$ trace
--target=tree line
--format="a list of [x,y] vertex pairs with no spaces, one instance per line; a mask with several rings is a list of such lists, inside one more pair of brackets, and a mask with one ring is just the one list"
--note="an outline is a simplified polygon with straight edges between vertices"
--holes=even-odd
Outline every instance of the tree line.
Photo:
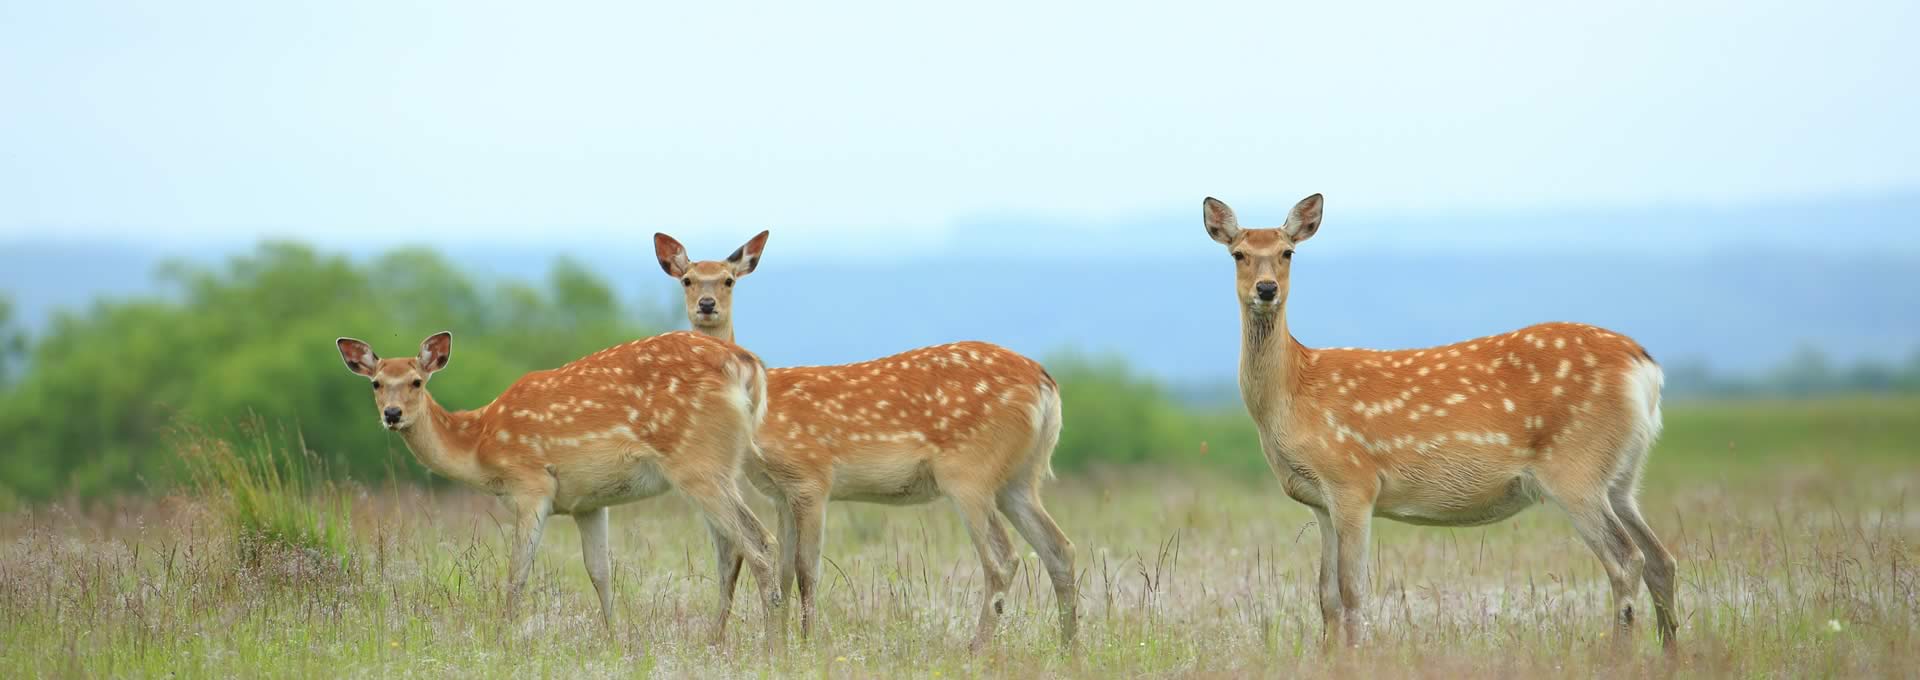
[[[279,241],[212,265],[172,261],[158,269],[161,295],[97,301],[85,309],[63,311],[33,339],[12,322],[11,304],[0,296],[0,506],[67,495],[84,497],[164,485],[181,476],[168,436],[187,427],[201,433],[259,420],[294,429],[334,474],[361,481],[427,479],[400,441],[377,424],[371,399],[341,365],[331,339],[341,335],[360,337],[388,354],[412,351],[420,339],[442,329],[485,341],[459,343],[458,368],[435,377],[433,394],[450,409],[482,406],[525,372],[557,366],[599,349],[666,329],[622,301],[607,283],[573,262],[559,260],[541,283],[478,280],[429,250],[403,248],[364,261]],[[1264,475],[1256,434],[1233,393],[1195,405],[1196,399],[1131,370],[1120,358],[1060,353],[1043,361],[1061,385],[1067,425],[1053,459],[1057,469],[1148,462],[1215,465]],[[1731,397],[1873,392],[1920,393],[1920,351],[1900,367],[1868,361],[1842,368],[1808,347],[1777,371],[1747,379],[1718,376],[1702,362],[1681,360],[1667,365],[1669,394]]]
[[[61,496],[85,497],[170,484],[183,474],[169,437],[188,428],[199,434],[263,420],[293,429],[334,474],[362,481],[428,479],[397,438],[377,424],[372,400],[342,366],[331,340],[344,334],[364,339],[389,355],[411,351],[421,338],[445,328],[477,341],[460,343],[455,369],[436,376],[433,395],[450,409],[480,407],[525,372],[557,366],[601,348],[665,330],[663,323],[647,323],[600,278],[564,259],[539,283],[476,280],[430,250],[398,250],[363,261],[282,241],[209,265],[170,261],[158,270],[159,295],[97,301],[86,309],[62,311],[31,340],[10,319],[11,309],[0,299],[0,506]],[[1064,470],[1102,461],[1125,463],[1164,458],[1171,451],[1197,452],[1205,428],[1152,381],[1128,371],[1118,360],[1066,355],[1047,361],[1062,387],[1072,424],[1066,428],[1054,462]]]
[[172,261],[159,269],[162,296],[98,301],[85,310],[61,312],[32,342],[0,316],[0,447],[0,495],[34,499],[63,495],[89,496],[168,481],[179,473],[167,445],[168,435],[183,425],[219,429],[257,418],[292,425],[334,472],[360,479],[425,476],[399,442],[377,425],[371,397],[355,398],[361,384],[343,370],[332,340],[341,334],[359,337],[390,353],[411,352],[421,338],[444,328],[488,341],[462,344],[457,369],[435,379],[434,395],[450,408],[480,407],[524,372],[558,365],[594,350],[658,330],[636,322],[605,283],[572,262],[557,262],[542,285],[511,281],[480,284],[428,250],[397,250],[361,263],[294,243],[271,243],[212,267]]

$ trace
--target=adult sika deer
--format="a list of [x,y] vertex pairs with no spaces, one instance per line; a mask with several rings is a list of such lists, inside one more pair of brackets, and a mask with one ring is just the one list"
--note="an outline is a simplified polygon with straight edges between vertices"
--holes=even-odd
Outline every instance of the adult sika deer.
[[1579,535],[1598,556],[1611,583],[1618,641],[1631,631],[1641,577],[1652,594],[1662,642],[1671,650],[1676,632],[1674,560],[1643,519],[1635,497],[1646,457],[1660,430],[1661,370],[1644,348],[1629,338],[1593,326],[1552,322],[1450,345],[1420,350],[1310,349],[1292,338],[1285,318],[1290,268],[1297,245],[1314,235],[1321,224],[1323,200],[1317,193],[1300,201],[1279,228],[1242,229],[1228,205],[1209,197],[1203,203],[1207,235],[1227,247],[1233,260],[1242,322],[1241,391],[1269,462],[1288,496],[1314,509],[1322,539],[1318,597],[1329,640],[1357,643],[1364,626],[1369,522],[1375,516],[1429,526],[1476,526],[1503,520],[1545,499],[1565,509]]
[[[984,648],[997,625],[1011,581],[1014,556],[1002,516],[1030,543],[1047,569],[1058,603],[1061,644],[1071,646],[1078,618],[1073,546],[1044,509],[1039,493],[1043,480],[1051,477],[1050,459],[1062,426],[1058,386],[1038,363],[1004,348],[976,341],[922,348],[857,364],[768,370],[769,413],[757,440],[764,457],[749,463],[749,479],[773,498],[780,511],[783,589],[797,579],[801,605],[803,634],[811,628],[826,502],[830,499],[895,504],[925,503],[943,496],[952,501],[968,529],[981,562],[987,591],[971,648]],[[762,232],[723,261],[690,262],[682,245],[663,233],[654,237],[661,268],[683,286],[689,320],[697,332],[732,342],[731,294],[737,280],[756,269],[769,234]],[[723,566],[722,582],[730,582],[730,572]]]
[[[509,580],[510,602],[516,600],[527,579],[546,519],[553,514],[572,515],[580,530],[585,564],[600,601],[604,623],[611,627],[612,612],[608,536],[609,507],[677,489],[693,502],[708,524],[722,562],[750,564],[766,598],[770,642],[776,638],[782,594],[775,581],[768,536],[739,493],[737,481],[742,459],[755,457],[752,439],[766,404],[764,368],[755,356],[730,344],[683,331],[639,340],[602,350],[557,369],[528,373],[487,406],[471,411],[448,412],[426,390],[428,379],[449,365],[451,336],[444,332],[425,339],[416,356],[382,359],[364,342],[344,337],[336,345],[349,370],[370,380],[382,426],[399,433],[420,463],[434,472],[500,496],[516,517]],[[723,638],[733,593],[730,585],[723,593],[714,638]]]

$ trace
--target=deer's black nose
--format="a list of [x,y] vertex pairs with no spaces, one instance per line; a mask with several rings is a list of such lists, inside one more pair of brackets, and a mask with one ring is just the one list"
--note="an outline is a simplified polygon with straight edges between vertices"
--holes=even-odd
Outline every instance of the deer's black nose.
[[698,302],[699,312],[708,313],[714,311],[717,301],[713,298],[701,298]]
[[383,410],[384,417],[387,422],[392,423],[398,422],[402,414],[401,408],[396,407],[389,407]]
[[1259,297],[1264,301],[1272,301],[1277,295],[1277,282],[1271,281],[1261,281],[1256,284],[1256,291]]

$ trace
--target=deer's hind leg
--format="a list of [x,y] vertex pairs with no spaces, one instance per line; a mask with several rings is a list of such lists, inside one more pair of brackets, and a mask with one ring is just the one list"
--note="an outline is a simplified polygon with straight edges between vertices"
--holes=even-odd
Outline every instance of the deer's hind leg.
[[724,633],[727,620],[730,616],[732,604],[744,558],[732,539],[733,531],[709,517],[707,522],[715,553],[719,601],[717,630],[714,635],[716,640],[724,639]]
[[1675,599],[1676,576],[1675,559],[1646,522],[1638,506],[1636,496],[1642,466],[1648,447],[1642,446],[1635,456],[1629,459],[1631,466],[1621,478],[1615,480],[1609,490],[1609,505],[1614,514],[1643,554],[1645,559],[1643,577],[1654,602],[1658,629],[1663,646],[1670,651],[1676,648],[1677,626],[1677,613]]
[[1643,578],[1654,601],[1658,629],[1663,646],[1671,650],[1676,646],[1677,626],[1675,603],[1676,569],[1673,557],[1642,517],[1636,501],[1629,491],[1623,498],[1616,495],[1611,507],[1621,523],[1638,545],[1645,558]]
[[1616,646],[1627,640],[1635,622],[1633,603],[1637,596],[1645,558],[1623,522],[1617,517],[1609,500],[1608,480],[1597,479],[1536,476],[1549,497],[1566,511],[1578,534],[1601,562],[1612,588]]
[[769,644],[777,637],[782,598],[774,563],[774,549],[767,531],[746,504],[731,476],[683,474],[671,481],[701,512],[713,536],[722,579],[720,610],[714,633],[715,642],[723,640],[738,568],[743,563],[750,570],[761,587],[767,608]]
[[998,619],[1004,608],[1005,593],[1011,582],[1009,566],[1003,558],[1011,555],[1011,545],[1004,526],[995,516],[990,495],[964,494],[951,497],[969,532],[981,561],[985,585],[985,595],[978,625],[970,646],[971,650],[977,652],[985,648],[997,627]]
[[1025,540],[1032,546],[1047,570],[1057,601],[1061,644],[1065,647],[1072,647],[1077,633],[1077,576],[1073,543],[1062,531],[1047,512],[1039,496],[1036,483],[1026,483],[1002,489],[998,496],[998,506]]

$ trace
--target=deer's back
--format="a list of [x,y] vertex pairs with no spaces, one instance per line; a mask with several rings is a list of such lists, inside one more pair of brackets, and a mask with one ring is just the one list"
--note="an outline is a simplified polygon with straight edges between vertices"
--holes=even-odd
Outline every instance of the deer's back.
[[760,440],[768,455],[809,465],[860,464],[866,458],[875,465],[900,464],[903,457],[919,461],[1004,448],[1016,438],[1031,439],[1042,394],[1054,387],[1052,379],[1038,363],[998,345],[979,342],[963,342],[921,348],[869,361],[844,365],[771,369],[768,374],[769,409]]
[[523,461],[524,465],[589,466],[607,467],[641,458],[670,457],[686,452],[694,441],[749,427],[736,366],[744,352],[727,343],[691,333],[676,332],[628,342],[597,352],[558,368],[526,374],[484,410],[486,427],[481,439],[481,458],[503,461]]

